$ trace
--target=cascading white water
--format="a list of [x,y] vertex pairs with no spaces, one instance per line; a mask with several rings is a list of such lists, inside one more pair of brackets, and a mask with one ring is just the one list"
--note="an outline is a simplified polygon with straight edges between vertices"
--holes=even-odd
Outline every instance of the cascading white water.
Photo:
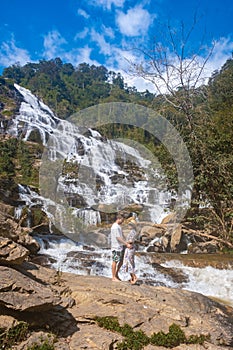
[[13,121],[13,123],[7,131],[14,136],[18,136],[24,133],[24,140],[27,140],[33,130],[37,130],[40,133],[42,141],[45,146],[46,142],[48,133],[52,133],[57,124],[59,120],[48,107],[41,101],[37,98],[28,90],[16,84],[15,83],[15,87],[20,93],[24,99],[20,106],[19,113]]
[[[41,136],[41,140],[47,148],[46,157],[42,163],[41,172],[46,172],[45,176],[40,176],[41,195],[39,200],[44,202],[44,209],[50,218],[55,217],[54,222],[59,221],[59,230],[67,232],[67,221],[62,228],[61,219],[68,211],[63,209],[63,204],[70,200],[66,199],[71,196],[81,197],[83,203],[80,209],[73,208],[73,215],[84,220],[84,225],[100,223],[100,214],[94,214],[93,208],[101,204],[117,204],[116,211],[128,204],[133,203],[142,204],[148,213],[148,218],[153,222],[160,222],[163,217],[167,215],[167,208],[171,198],[171,194],[166,188],[166,184],[160,173],[159,189],[153,178],[158,182],[158,169],[153,169],[150,160],[144,159],[136,149],[124,143],[112,140],[103,140],[101,135],[96,130],[88,129],[88,135],[83,134],[76,125],[67,121],[58,119],[51,110],[28,90],[15,84],[16,88],[24,98],[19,111],[9,132],[16,136],[24,135],[24,140],[28,140],[32,131],[37,130]],[[132,175],[124,165],[129,161],[141,171],[141,178],[133,179]],[[62,173],[66,162],[72,164],[78,175],[73,177],[66,173]],[[59,166],[55,176],[51,170],[58,162]],[[117,163],[120,158],[123,166]],[[56,186],[54,193],[50,191]],[[46,193],[45,187],[50,187]],[[53,211],[48,210],[53,206]],[[47,205],[50,200],[51,206]],[[47,168],[43,167],[45,162]],[[59,199],[57,204],[55,198]]]
[[170,261],[160,265],[167,267],[174,267],[181,270],[189,276],[189,281],[185,284],[184,288],[191,291],[198,292],[210,297],[218,298],[232,305],[233,307],[233,294],[232,290],[233,280],[233,271],[225,269],[217,269],[211,266],[209,266],[202,268],[195,268],[183,265],[180,261]]
[[[233,275],[233,271],[225,269],[217,269],[210,266],[202,268],[197,268],[186,266],[180,262],[173,260],[160,265],[169,268],[174,268],[184,273],[188,278],[187,282],[179,283],[174,281],[165,273],[156,270],[145,256],[139,254],[135,256],[136,272],[139,279],[144,283],[150,282],[150,284],[158,286],[161,285],[173,288],[180,288],[196,292],[201,293],[207,296],[219,299],[233,306],[233,295],[232,291]],[[66,238],[50,236],[50,237],[41,236],[36,238],[40,242],[41,249],[39,253],[46,255],[53,259],[51,266],[55,269],[59,271],[67,272],[84,275],[95,275],[111,277],[111,251],[108,249],[98,249],[91,251],[84,249],[83,245],[74,242]],[[122,280],[128,280],[129,276],[121,271],[120,274]]]

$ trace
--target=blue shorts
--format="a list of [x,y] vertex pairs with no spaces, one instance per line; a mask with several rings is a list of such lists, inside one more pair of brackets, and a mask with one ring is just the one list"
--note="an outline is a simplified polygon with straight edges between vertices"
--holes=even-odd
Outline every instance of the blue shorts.
[[113,261],[117,263],[123,261],[124,253],[124,249],[120,251],[113,250],[112,253],[112,261]]

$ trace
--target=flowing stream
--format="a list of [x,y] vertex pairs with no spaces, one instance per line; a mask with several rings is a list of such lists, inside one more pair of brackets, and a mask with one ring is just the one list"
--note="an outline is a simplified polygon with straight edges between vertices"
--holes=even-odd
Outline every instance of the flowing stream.
[[[154,253],[140,254],[139,251],[136,255],[136,273],[139,279],[139,283],[143,283],[158,286],[164,286],[172,288],[180,288],[196,292],[218,299],[223,302],[233,306],[233,293],[232,289],[233,283],[233,271],[229,266],[229,269],[220,269],[209,266],[201,268],[188,266],[176,259],[159,264],[166,269],[159,269],[151,263],[150,257]],[[62,271],[82,275],[96,275],[100,276],[111,277],[111,252],[108,248],[103,249],[92,247],[86,247],[65,237],[45,236],[37,236],[41,249],[39,253],[48,257],[49,265],[58,271]],[[170,268],[175,271],[186,277],[185,279],[173,278],[167,272]],[[127,281],[129,278],[128,274],[121,272],[121,279]],[[198,260],[198,253],[195,258]]]

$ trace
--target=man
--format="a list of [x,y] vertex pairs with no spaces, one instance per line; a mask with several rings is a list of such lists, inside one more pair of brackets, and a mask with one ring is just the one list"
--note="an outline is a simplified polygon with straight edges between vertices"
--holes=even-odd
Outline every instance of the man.
[[124,221],[124,217],[121,214],[117,215],[116,220],[113,224],[111,228],[111,241],[112,261],[112,281],[119,282],[120,280],[118,274],[123,262],[124,255],[124,251],[125,247],[130,247],[130,245],[123,239],[123,235],[121,225]]

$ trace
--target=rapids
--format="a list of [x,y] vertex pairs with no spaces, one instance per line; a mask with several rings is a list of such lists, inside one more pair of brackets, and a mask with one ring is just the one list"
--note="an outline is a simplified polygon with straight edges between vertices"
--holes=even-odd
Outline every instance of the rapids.
[[[153,257],[153,253],[144,253],[137,252],[135,257],[136,267],[136,273],[139,279],[139,284],[142,283],[158,286],[164,286],[172,288],[180,288],[200,293],[212,298],[218,299],[222,302],[233,306],[233,293],[232,289],[233,283],[233,271],[231,267],[227,268],[227,263],[225,268],[217,268],[210,266],[198,267],[190,266],[185,264],[185,259],[178,260],[178,254],[174,254],[173,260],[170,254],[166,262],[166,254],[161,253],[164,261],[157,265],[151,262],[157,259]],[[110,250],[106,248],[102,249],[98,247],[87,247],[73,241],[65,237],[45,236],[37,236],[36,238],[40,244],[41,248],[38,253],[48,258],[47,264],[58,271],[68,272],[83,275],[96,275],[100,276],[111,277],[111,254]],[[122,280],[127,281],[129,276],[121,271],[120,276]],[[196,265],[198,265],[198,253],[195,255]],[[221,255],[218,259],[221,260]]]

